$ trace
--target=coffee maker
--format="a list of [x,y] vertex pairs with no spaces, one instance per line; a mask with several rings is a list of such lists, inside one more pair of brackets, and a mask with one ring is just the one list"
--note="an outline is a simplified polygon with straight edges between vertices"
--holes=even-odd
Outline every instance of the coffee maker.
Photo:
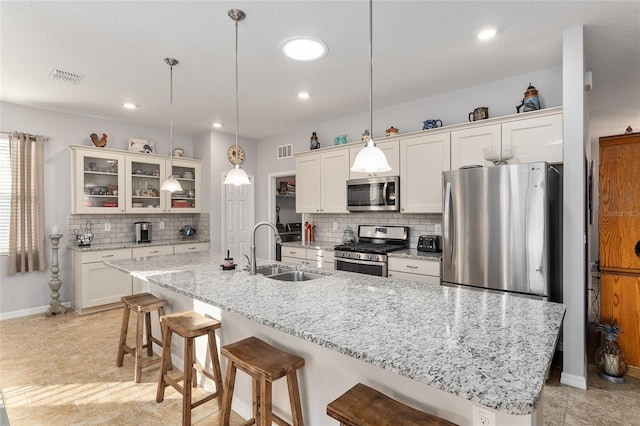
[[135,236],[135,240],[136,244],[139,243],[150,243],[152,235],[151,228],[151,223],[147,222],[135,222],[134,224]]

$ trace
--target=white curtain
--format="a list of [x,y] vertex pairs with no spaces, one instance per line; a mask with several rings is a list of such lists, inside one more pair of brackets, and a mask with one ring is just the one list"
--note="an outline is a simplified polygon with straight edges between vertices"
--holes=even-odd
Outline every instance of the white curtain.
[[10,142],[10,159],[12,182],[11,198],[8,273],[42,271],[46,269],[44,211],[44,136],[34,136],[23,133],[13,132]]

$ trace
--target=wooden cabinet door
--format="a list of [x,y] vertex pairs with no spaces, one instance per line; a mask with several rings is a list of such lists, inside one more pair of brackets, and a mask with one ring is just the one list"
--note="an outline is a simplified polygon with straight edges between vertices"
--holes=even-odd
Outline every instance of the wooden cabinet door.
[[320,154],[307,155],[296,157],[296,213],[316,213],[320,211]]
[[400,140],[400,213],[442,213],[442,172],[450,169],[450,133],[446,132],[433,135],[428,135],[407,139]]
[[562,113],[555,114],[512,121],[510,121],[502,124],[502,149],[510,149],[514,156],[511,162],[520,163],[526,163],[544,161],[551,163],[563,163],[563,119]]
[[621,332],[618,338],[619,345],[624,352],[630,365],[640,368],[640,276],[605,273],[601,273],[601,321],[609,323],[615,322],[620,326]]
[[[397,138],[396,140],[376,142],[377,146],[383,151],[392,170],[385,172],[377,172],[373,173],[357,172],[349,171],[349,179],[355,179],[371,177],[396,176],[399,176],[400,172],[399,167],[399,141]],[[349,151],[350,160],[349,161],[349,167],[352,166],[358,153],[364,148],[364,142],[356,147],[351,147]]]
[[601,268],[605,270],[640,273],[640,133],[602,138],[600,138],[599,192],[600,244],[600,256]]
[[483,148],[491,148],[495,150],[501,149],[501,124],[495,124],[460,130],[451,132],[451,169],[454,170],[464,166],[473,165],[492,166],[492,163],[484,159]]
[[321,202],[320,213],[347,213],[347,194],[346,183],[349,178],[349,148],[334,150],[321,153],[321,183],[320,190],[321,194],[320,198]]

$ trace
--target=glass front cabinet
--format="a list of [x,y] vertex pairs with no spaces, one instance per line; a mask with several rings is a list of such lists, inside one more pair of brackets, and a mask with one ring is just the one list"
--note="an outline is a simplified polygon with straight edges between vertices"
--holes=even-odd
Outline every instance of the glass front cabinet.
[[72,213],[201,213],[201,164],[199,160],[179,158],[173,158],[173,173],[181,185],[183,190],[172,193],[159,191],[161,184],[170,175],[171,159],[165,156],[122,152],[100,148],[71,146],[72,160]]

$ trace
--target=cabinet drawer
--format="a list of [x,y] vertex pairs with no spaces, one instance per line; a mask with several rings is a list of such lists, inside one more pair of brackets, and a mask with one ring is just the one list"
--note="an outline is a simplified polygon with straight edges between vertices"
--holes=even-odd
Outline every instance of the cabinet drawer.
[[334,253],[332,250],[312,249],[308,249],[307,252],[308,265],[314,268],[334,270]]
[[104,261],[123,259],[131,259],[131,249],[115,249],[113,250],[103,250],[99,251],[83,252],[81,255],[81,263],[103,262]]
[[186,253],[194,252],[209,251],[209,243],[194,243],[190,244],[178,244],[174,245],[174,250],[173,248],[175,254]]
[[166,246],[137,247],[133,248],[133,258],[143,257],[160,256],[160,255],[173,254],[173,245],[168,245]]
[[304,258],[290,257],[282,256],[281,261],[281,262],[290,264],[299,265],[306,265],[306,259]]
[[306,259],[306,250],[305,248],[295,247],[291,247],[283,246],[282,249],[282,257],[292,257],[302,259]]
[[389,257],[388,262],[388,269],[390,274],[393,271],[415,274],[428,275],[440,277],[440,263],[436,261],[403,258],[393,257]]
[[389,271],[387,275],[391,278],[417,282],[440,285],[440,277],[429,275],[425,275],[394,271]]

